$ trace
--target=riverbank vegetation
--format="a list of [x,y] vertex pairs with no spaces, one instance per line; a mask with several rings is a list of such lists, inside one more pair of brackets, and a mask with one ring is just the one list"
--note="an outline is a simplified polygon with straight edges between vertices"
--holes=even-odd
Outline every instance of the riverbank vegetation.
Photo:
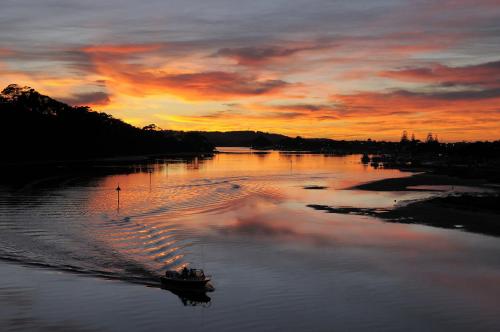
[[171,132],[158,130],[153,126],[138,128],[105,113],[93,111],[88,107],[74,107],[58,101],[39,93],[33,89],[16,85],[10,85],[0,93],[0,138],[2,142],[2,160],[9,161],[69,160],[79,159],[148,154],[163,154],[185,152],[191,152],[196,153],[213,151],[214,147],[207,139],[197,133],[189,132]]

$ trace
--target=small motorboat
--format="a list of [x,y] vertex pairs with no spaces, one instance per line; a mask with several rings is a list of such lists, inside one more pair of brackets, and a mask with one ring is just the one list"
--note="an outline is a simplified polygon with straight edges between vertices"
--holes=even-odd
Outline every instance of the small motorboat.
[[189,269],[185,267],[179,272],[174,270],[166,271],[164,276],[160,277],[160,280],[163,285],[168,287],[172,287],[185,290],[205,290],[207,287],[207,283],[211,280],[210,276],[205,275],[203,269]]

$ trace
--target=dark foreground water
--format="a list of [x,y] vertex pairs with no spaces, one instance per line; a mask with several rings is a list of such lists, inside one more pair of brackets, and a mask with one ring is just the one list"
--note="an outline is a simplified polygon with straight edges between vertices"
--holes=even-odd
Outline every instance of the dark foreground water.
[[[346,330],[423,331],[496,331],[500,330],[500,238],[417,225],[387,223],[372,217],[323,213],[307,207],[309,203],[339,206],[390,208],[398,201],[423,198],[436,193],[426,192],[382,193],[341,189],[366,181],[409,175],[395,170],[375,170],[361,166],[358,156],[336,157],[271,153],[257,154],[241,149],[229,149],[230,153],[216,155],[213,159],[184,161],[162,160],[147,167],[136,165],[130,174],[97,175],[85,174],[50,176],[15,185],[0,185],[0,330],[78,330],[140,331],[191,330],[227,331],[246,330],[342,331]],[[168,291],[158,287],[157,276],[167,269],[179,268],[185,265],[203,268],[212,275],[215,292],[195,295]],[[119,184],[122,189],[118,208],[115,187]]]

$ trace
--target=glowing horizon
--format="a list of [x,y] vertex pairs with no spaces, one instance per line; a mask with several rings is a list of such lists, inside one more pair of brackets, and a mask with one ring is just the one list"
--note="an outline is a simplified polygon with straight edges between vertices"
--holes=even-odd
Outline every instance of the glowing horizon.
[[373,1],[258,1],[237,4],[228,0],[146,1],[139,3],[130,0],[101,2],[93,0],[80,4],[71,4],[58,0],[43,4],[39,1],[27,0],[4,4],[0,16],[0,85],[15,83],[30,86],[43,93],[74,105],[87,105],[138,126],[154,123],[163,129],[184,130],[259,130],[294,136],[356,139],[397,140],[404,129],[423,140],[428,132],[436,133],[442,141],[498,140],[500,135],[500,5],[494,0],[470,1],[466,0],[422,1],[391,0]]

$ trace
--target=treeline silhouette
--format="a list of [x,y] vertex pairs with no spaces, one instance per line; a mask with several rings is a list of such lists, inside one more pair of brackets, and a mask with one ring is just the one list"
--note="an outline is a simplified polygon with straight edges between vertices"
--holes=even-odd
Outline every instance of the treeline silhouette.
[[444,174],[472,178],[481,178],[500,183],[500,141],[466,142],[444,143],[439,141],[436,135],[429,133],[424,140],[419,140],[413,135],[409,136],[405,130],[402,135],[400,141],[396,142],[369,140],[336,140],[320,138],[303,138],[299,136],[293,138],[285,136],[261,132],[245,131],[236,132],[198,132],[209,139],[215,138],[218,146],[235,142],[240,146],[245,146],[261,150],[293,151],[334,155],[363,154],[361,161],[374,167],[378,167],[432,171]]
[[182,152],[211,152],[215,148],[206,138],[196,133],[188,132],[173,132],[157,130],[154,126],[147,126],[143,129],[135,127],[105,113],[92,111],[87,107],[73,107],[41,94],[33,89],[12,84],[6,87],[0,94],[0,138],[2,142],[2,160],[60,160],[147,154],[164,154]]
[[474,164],[479,165],[483,163],[487,163],[500,158],[500,141],[490,141],[463,142],[445,143],[439,142],[437,136],[432,133],[428,133],[424,141],[416,139],[414,135],[409,140],[407,131],[403,131],[400,141],[397,146],[396,154],[404,157],[416,159],[420,156],[426,156],[430,159],[440,158],[445,159],[450,163],[459,164]]
[[[423,141],[418,139],[414,135],[410,138],[405,130],[400,141],[393,142],[389,141],[363,140],[337,140],[322,138],[305,138],[298,136],[294,138],[281,135],[259,132],[245,131],[247,132],[231,132],[217,133],[217,140],[222,141],[221,137],[225,137],[226,141],[230,141],[236,137],[245,137],[245,140],[234,139],[243,145],[257,149],[271,149],[283,151],[303,151],[332,154],[361,154],[390,155],[394,157],[400,157],[404,159],[422,157],[434,158],[439,157],[446,157],[457,162],[472,163],[480,163],[500,158],[500,141],[485,141],[444,143],[439,141],[436,135],[429,133]],[[199,134],[211,140],[213,132],[199,132]]]
[[33,89],[12,84],[5,88],[0,94],[0,137],[2,144],[2,160],[12,161],[35,160],[63,160],[153,154],[188,153],[203,153],[212,152],[215,146],[245,146],[257,149],[273,149],[283,151],[303,151],[339,155],[358,153],[375,156],[375,163],[380,162],[389,167],[431,165],[459,169],[468,168],[472,173],[474,168],[488,169],[497,174],[499,169],[500,141],[443,143],[438,140],[437,136],[430,134],[422,141],[404,131],[399,142],[367,140],[337,140],[318,138],[289,137],[284,135],[254,131],[204,132],[190,132],[163,130],[152,124],[140,129],[104,113],[92,111],[87,107],[74,107],[40,94]]
[[500,183],[500,141],[488,141],[443,143],[439,141],[436,135],[429,133],[424,141],[416,139],[414,135],[409,139],[406,131],[403,131],[400,142],[392,143],[389,149],[378,149],[370,156],[365,153],[360,161],[376,168],[378,167],[421,170],[434,171],[432,172],[465,178],[478,178],[485,179],[492,182]]

